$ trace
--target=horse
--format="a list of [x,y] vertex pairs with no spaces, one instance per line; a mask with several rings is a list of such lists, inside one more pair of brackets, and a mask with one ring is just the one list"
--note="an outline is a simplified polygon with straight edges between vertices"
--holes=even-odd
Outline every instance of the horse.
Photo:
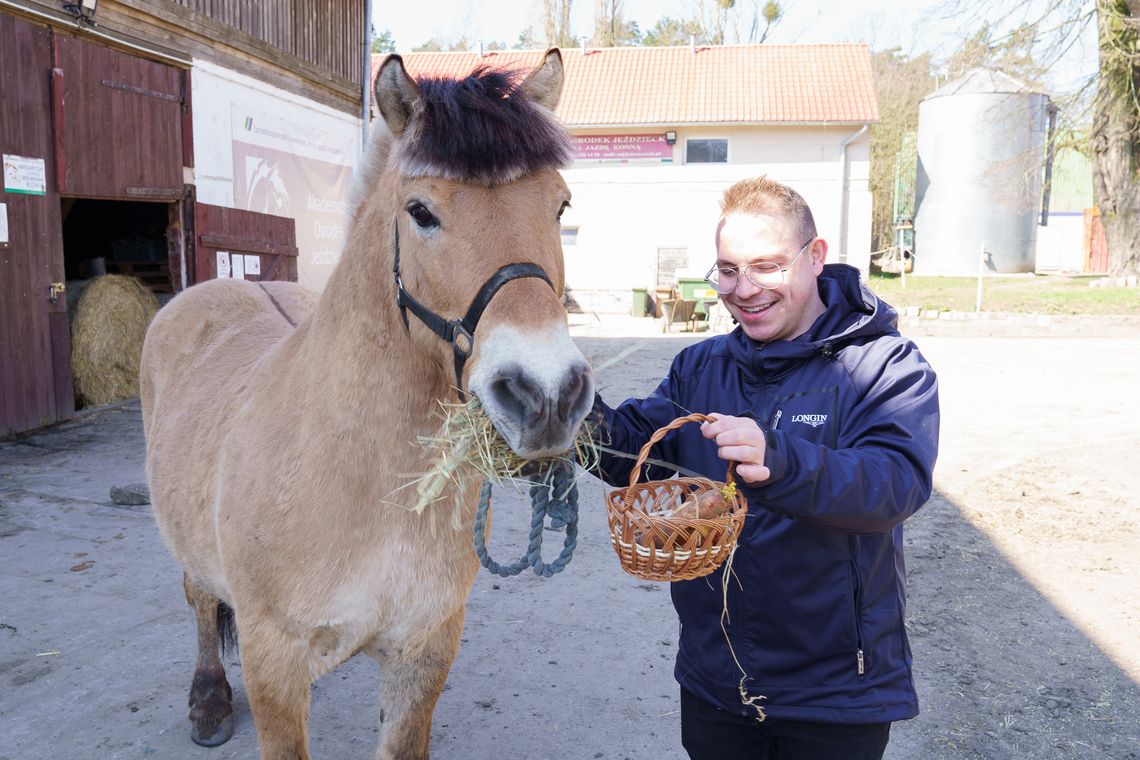
[[234,731],[230,689],[219,653],[230,620],[236,624],[243,677],[263,760],[308,759],[307,721],[313,681],[360,652],[381,666],[378,758],[427,759],[432,713],[458,649],[467,601],[479,565],[470,540],[479,483],[457,487],[461,531],[453,527],[456,511],[429,507],[420,514],[397,502],[410,474],[430,472],[429,454],[416,441],[439,431],[439,403],[473,393],[510,449],[525,459],[541,458],[568,451],[594,399],[592,370],[568,335],[559,219],[571,196],[558,170],[571,159],[569,136],[552,115],[564,81],[561,55],[553,48],[527,76],[481,69],[462,79],[411,79],[398,55],[385,59],[373,91],[384,126],[370,142],[349,203],[351,211],[342,257],[319,297],[295,283],[213,280],[185,289],[155,317],[143,345],[140,391],[153,510],[164,541],[183,570],[183,589],[197,621],[197,660],[190,691],[191,739],[206,746],[224,743]]

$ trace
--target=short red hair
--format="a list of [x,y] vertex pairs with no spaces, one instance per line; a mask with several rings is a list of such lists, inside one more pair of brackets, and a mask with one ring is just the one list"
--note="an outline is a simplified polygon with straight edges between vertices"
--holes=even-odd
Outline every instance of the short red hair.
[[725,191],[721,200],[721,219],[732,214],[768,215],[786,218],[799,233],[800,242],[804,243],[816,237],[817,233],[813,215],[804,198],[795,190],[763,175],[736,182]]

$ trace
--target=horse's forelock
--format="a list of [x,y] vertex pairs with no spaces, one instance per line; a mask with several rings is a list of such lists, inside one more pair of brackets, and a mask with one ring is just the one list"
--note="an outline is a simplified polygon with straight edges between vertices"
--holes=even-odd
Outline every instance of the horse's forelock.
[[569,135],[548,110],[534,103],[518,85],[518,74],[481,68],[463,80],[427,79],[418,81],[419,98],[411,123],[399,140],[398,161],[402,173],[409,176],[434,176],[486,185],[500,184],[537,171],[560,168],[568,164],[572,155]]

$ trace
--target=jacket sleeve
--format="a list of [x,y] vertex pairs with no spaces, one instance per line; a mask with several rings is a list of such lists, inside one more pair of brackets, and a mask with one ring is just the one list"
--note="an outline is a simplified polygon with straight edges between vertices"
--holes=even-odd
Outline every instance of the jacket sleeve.
[[932,491],[932,475],[938,449],[939,411],[936,374],[910,341],[891,341],[885,361],[882,352],[872,351],[851,373],[859,395],[845,416],[835,449],[777,430],[768,430],[765,463],[772,473],[769,480],[757,485],[742,484],[749,499],[770,510],[836,530],[856,534],[887,532],[901,523],[928,500]]
[[[600,462],[596,475],[611,485],[620,487],[629,485],[629,478],[638,453],[654,432],[679,416],[686,414],[677,395],[680,390],[675,362],[669,374],[648,397],[642,399],[630,398],[615,408],[608,407],[596,394],[592,416],[595,426],[592,437],[599,448]],[[679,462],[676,447],[676,431],[672,431],[650,452],[650,458],[665,462]],[[666,479],[674,474],[675,470],[660,466],[650,466],[642,479]]]

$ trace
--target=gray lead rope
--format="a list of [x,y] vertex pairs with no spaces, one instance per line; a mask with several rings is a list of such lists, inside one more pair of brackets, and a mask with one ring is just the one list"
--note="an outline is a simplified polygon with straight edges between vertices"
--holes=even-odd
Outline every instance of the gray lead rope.
[[[578,493],[572,465],[567,462],[553,465],[546,469],[540,482],[532,484],[530,491],[533,509],[527,554],[516,563],[504,567],[490,558],[486,546],[486,523],[491,498],[492,482],[484,479],[474,523],[474,541],[476,553],[485,569],[502,577],[515,576],[530,566],[537,575],[548,578],[561,571],[569,564],[576,546],[578,515]],[[541,548],[546,517],[551,519],[550,529],[567,531],[562,551],[556,560],[548,564],[542,561]]]

